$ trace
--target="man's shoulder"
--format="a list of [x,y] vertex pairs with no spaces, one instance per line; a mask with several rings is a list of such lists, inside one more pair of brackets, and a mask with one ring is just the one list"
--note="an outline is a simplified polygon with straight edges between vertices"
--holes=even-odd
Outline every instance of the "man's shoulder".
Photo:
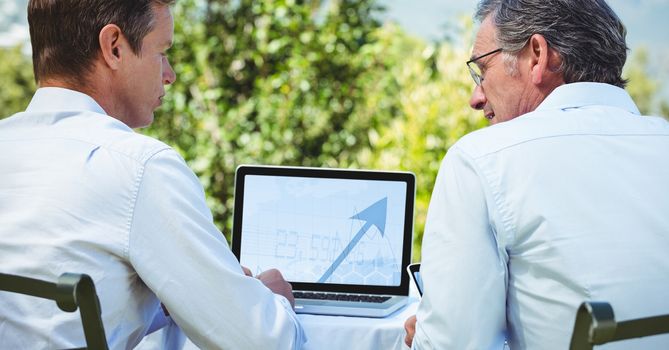
[[159,140],[143,134],[132,131],[121,132],[114,132],[112,131],[110,136],[105,144],[100,145],[107,148],[111,151],[120,153],[140,163],[144,163],[158,153],[166,151],[174,151],[170,146]]
[[464,136],[452,146],[463,151],[473,158],[479,158],[490,154],[495,153],[521,143],[526,142],[534,138],[538,137],[538,132],[541,128],[542,121],[538,120],[538,118],[532,119],[538,112],[532,112],[503,123],[492,125],[472,132]]
[[[72,125],[76,131],[75,137],[80,137],[86,141],[108,150],[122,155],[138,163],[144,163],[156,154],[163,151],[172,150],[172,148],[163,142],[152,137],[137,132],[130,128],[125,124],[117,119],[107,115],[93,112],[86,112],[73,118]],[[88,132],[81,133],[82,130],[88,130]],[[73,128],[62,128],[65,130]]]
[[503,151],[516,149],[521,145],[530,145],[534,142],[539,142],[551,139],[557,145],[562,140],[576,136],[592,136],[596,135],[614,137],[626,135],[642,136],[663,135],[669,135],[669,122],[660,117],[642,116],[614,109],[606,109],[596,106],[592,108],[585,107],[576,109],[541,111],[534,111],[508,121],[477,130],[461,138],[454,146],[466,153],[473,158],[480,158]]
[[[99,143],[99,147],[105,147],[111,151],[120,153],[138,162],[143,163],[157,153],[168,150],[172,150],[172,148],[163,142],[154,138],[137,132],[130,128],[122,122],[112,117],[105,115],[97,115],[92,118],[81,118],[81,123],[89,125],[92,132],[89,137],[90,142]],[[88,112],[91,114],[97,114],[93,112]]]
[[42,111],[30,113],[22,112],[0,121],[0,139],[22,140],[26,142],[39,143],[48,140],[59,140],[73,144],[78,144],[87,149],[95,148],[106,150],[133,161],[143,163],[159,152],[173,149],[161,141],[134,131],[122,122],[110,116],[92,111]]

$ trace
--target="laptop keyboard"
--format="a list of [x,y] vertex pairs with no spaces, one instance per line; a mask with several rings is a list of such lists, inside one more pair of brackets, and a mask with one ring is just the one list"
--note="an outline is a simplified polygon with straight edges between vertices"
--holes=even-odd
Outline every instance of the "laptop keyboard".
[[356,294],[337,293],[317,292],[304,292],[295,291],[293,294],[295,298],[305,299],[328,300],[339,300],[344,301],[363,302],[382,303],[390,299],[392,297],[388,296],[362,295]]

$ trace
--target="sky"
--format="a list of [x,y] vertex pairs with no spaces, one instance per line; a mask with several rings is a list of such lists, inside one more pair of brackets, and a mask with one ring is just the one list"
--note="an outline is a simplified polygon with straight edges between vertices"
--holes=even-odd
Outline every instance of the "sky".
[[7,46],[16,44],[16,43],[29,40],[29,35],[27,27],[27,16],[26,11],[28,0],[0,0],[0,46]]
[[[397,21],[409,31],[419,36],[432,39],[439,38],[444,26],[461,16],[473,16],[478,0],[380,0],[387,8],[387,17]],[[669,0],[608,0],[609,4],[619,16],[627,28],[628,34],[627,39],[630,46],[645,45],[649,47],[659,44],[666,56],[669,51],[669,26],[666,22],[669,12]]]
[[[669,16],[669,0],[608,0],[609,4],[622,20],[628,30],[627,41],[632,54],[641,47],[645,47],[649,52],[652,74],[662,81],[669,81],[669,24],[667,20]],[[396,21],[407,31],[419,37],[429,40],[440,39],[454,31],[463,16],[471,17],[475,9],[477,0],[378,0],[387,9],[383,19]],[[28,42],[29,36],[26,21],[26,9],[28,0],[0,0],[0,46],[13,45],[18,42]],[[664,83],[664,96],[669,97],[669,83]]]

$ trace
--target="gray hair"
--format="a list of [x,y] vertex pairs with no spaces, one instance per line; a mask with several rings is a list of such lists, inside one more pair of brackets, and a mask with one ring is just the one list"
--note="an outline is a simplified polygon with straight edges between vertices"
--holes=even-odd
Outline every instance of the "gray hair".
[[559,71],[563,72],[565,82],[594,82],[607,83],[624,88],[627,82],[622,76],[622,70],[627,57],[626,30],[619,18],[604,0],[480,0],[474,19],[480,22],[490,16],[497,30],[497,40],[505,54],[514,56],[505,58],[505,63],[513,62],[518,52],[522,50],[532,35],[541,34],[546,40],[549,46],[557,51],[563,59]]

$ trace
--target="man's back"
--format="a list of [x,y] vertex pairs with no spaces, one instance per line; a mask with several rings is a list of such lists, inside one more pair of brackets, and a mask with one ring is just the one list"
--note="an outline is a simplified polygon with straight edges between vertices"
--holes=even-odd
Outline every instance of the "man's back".
[[[0,263],[4,271],[54,281],[64,271],[88,273],[94,278],[101,302],[106,331],[111,344],[126,338],[130,344],[140,341],[159,308],[158,300],[146,287],[132,288],[143,284],[128,262],[128,242],[134,202],[144,164],[153,154],[170,149],[164,144],[137,134],[115,118],[80,108],[77,102],[87,103],[91,99],[81,94],[81,101],[43,101],[38,105],[31,105],[28,112],[0,121],[0,162],[3,170],[0,174]],[[0,324],[0,338],[17,340],[17,346],[22,338],[34,347],[36,336],[44,341],[39,347],[64,347],[73,339],[83,339],[78,314],[63,314],[53,302],[24,297],[3,295],[0,301],[2,313],[11,322]],[[30,335],[19,322],[31,325]]]
[[[495,329],[507,323],[512,348],[567,348],[577,307],[583,300],[603,300],[611,303],[619,320],[669,312],[666,288],[669,284],[669,195],[669,123],[661,119],[641,116],[623,90],[602,84],[570,84],[559,88],[534,112],[468,135],[450,150],[442,167],[430,210],[424,243],[424,266],[431,270],[424,273],[427,294],[431,276],[463,276],[443,287],[444,295],[426,295],[432,308],[442,307],[456,315],[470,307],[471,319],[454,318],[452,322],[477,324],[482,339],[492,339]],[[477,220],[479,212],[481,221],[491,220],[488,228],[470,225],[468,215]],[[439,256],[459,245],[469,247],[444,260]],[[646,345],[669,344],[668,337],[648,338]],[[431,322],[422,326],[426,334],[437,344]],[[458,325],[450,325],[442,334],[457,333]],[[473,279],[470,289],[459,289],[468,279]],[[450,196],[449,192],[464,192],[463,198]],[[477,277],[466,274],[490,269]],[[481,204],[477,199],[485,200],[484,211],[477,209]],[[481,252],[487,244],[492,257]],[[450,305],[471,298],[460,306]]]
[[[268,289],[261,278],[246,277],[223,236],[214,224],[198,179],[175,151],[160,142],[135,133],[123,123],[108,116],[92,98],[76,91],[56,88],[40,88],[26,111],[0,122],[0,168],[5,169],[0,175],[0,264],[4,272],[51,280],[66,272],[88,273],[95,282],[101,305],[102,318],[110,348],[132,348],[148,333],[168,322],[159,303],[169,311],[170,316],[195,344],[203,348],[296,348],[303,343],[302,330],[287,298]],[[22,296],[3,293],[0,297],[0,337],[4,346],[12,348],[58,348],[83,346],[83,336],[77,314],[64,314],[51,302],[40,303]]]
[[[507,144],[498,139],[499,148],[490,156],[481,155],[480,164],[491,171],[489,180],[493,182],[496,175],[500,176],[505,194],[497,197],[500,211],[509,210],[505,227],[498,227],[498,238],[508,254],[508,320],[514,327],[515,339],[527,339],[526,348],[536,348],[546,343],[555,344],[568,342],[571,325],[555,327],[555,320],[572,321],[575,317],[574,306],[584,300],[603,300],[611,302],[619,319],[653,315],[660,311],[669,312],[666,288],[669,284],[669,158],[669,126],[664,120],[639,116],[619,110],[583,107],[553,115],[530,114],[499,128],[508,128],[513,135]],[[494,138],[507,136],[502,129]],[[556,339],[548,339],[552,328]]]

